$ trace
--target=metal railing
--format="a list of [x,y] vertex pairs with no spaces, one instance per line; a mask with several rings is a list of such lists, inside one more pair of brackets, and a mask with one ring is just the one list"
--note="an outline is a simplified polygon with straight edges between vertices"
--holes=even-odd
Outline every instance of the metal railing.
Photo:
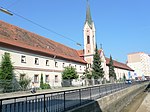
[[[115,83],[113,84],[99,85],[91,87],[87,87],[78,89],[63,91],[49,93],[37,94],[33,94],[26,96],[13,97],[9,98],[0,99],[0,112],[63,112],[75,108],[73,107],[77,107],[92,101],[105,96],[112,93],[123,89],[131,86],[138,83],[127,84],[123,83]],[[142,83],[141,81],[140,83]]]

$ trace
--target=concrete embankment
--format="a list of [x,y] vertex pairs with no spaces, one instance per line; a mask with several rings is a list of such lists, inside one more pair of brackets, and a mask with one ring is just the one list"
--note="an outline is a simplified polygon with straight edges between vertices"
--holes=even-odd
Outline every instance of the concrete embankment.
[[136,112],[150,112],[150,93],[147,92],[147,95],[142,103]]
[[[131,102],[129,102],[131,103],[127,105],[127,106],[123,108],[121,112],[136,112],[145,98],[147,94],[146,92],[142,92],[140,93],[136,96],[135,96]],[[144,111],[139,111],[142,112],[146,112]]]
[[145,91],[146,96],[144,100],[136,112],[150,112],[150,82]]
[[129,102],[131,103],[125,107],[121,112],[150,112],[150,92],[149,94],[150,90],[150,84],[149,82],[149,87],[148,85],[146,89],[136,96],[135,97],[132,101],[133,102]]
[[139,94],[144,91],[144,90],[148,84],[149,83],[145,83],[143,84],[135,85],[130,87],[117,92],[113,93],[101,98],[80,107],[76,108],[70,111],[73,112],[119,112],[127,105],[131,102],[133,98]]

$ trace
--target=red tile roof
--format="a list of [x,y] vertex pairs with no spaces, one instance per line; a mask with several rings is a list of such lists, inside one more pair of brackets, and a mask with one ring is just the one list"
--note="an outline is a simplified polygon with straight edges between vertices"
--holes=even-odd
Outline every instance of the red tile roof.
[[78,53],[80,57],[83,57],[84,55],[84,50],[77,50]]
[[[37,52],[41,54],[46,54],[52,56],[56,56],[63,59],[75,61],[75,62],[86,63],[83,59],[84,50],[76,50],[68,47],[64,45],[57,42],[55,42],[51,40],[38,35],[25,30],[13,25],[11,25],[0,20],[0,43],[3,44],[9,45],[20,48],[26,49],[32,51]],[[115,61],[114,62],[114,66],[120,68],[133,71],[132,69],[125,64]],[[109,60],[107,57],[106,60],[107,65],[109,64]],[[103,52],[101,51],[103,50],[98,50],[99,53]]]
[[[123,69],[127,70],[134,71],[134,70],[130,68],[130,67],[123,63],[113,60],[114,67]],[[110,65],[109,64],[110,59],[109,58],[105,58],[106,60],[106,65]]]
[[86,63],[79,55],[77,51],[77,50],[70,48],[64,45],[59,43],[43,37],[38,35],[25,30],[13,25],[11,25],[0,20],[0,43],[3,43],[17,47],[27,49],[33,51],[35,51],[39,53],[45,53],[49,55],[55,56],[69,60],[76,61],[74,62]]

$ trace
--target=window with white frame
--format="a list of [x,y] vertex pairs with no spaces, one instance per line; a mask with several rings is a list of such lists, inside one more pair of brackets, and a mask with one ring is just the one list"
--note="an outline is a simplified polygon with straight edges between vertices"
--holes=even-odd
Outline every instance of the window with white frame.
[[89,64],[89,67],[92,68],[92,64]]
[[82,70],[81,67],[80,65],[80,70]]
[[20,80],[23,80],[24,79],[26,74],[20,74]]
[[58,75],[55,75],[55,81],[57,84],[58,80]]
[[37,83],[39,82],[39,75],[35,74],[34,77],[34,82]]
[[55,67],[58,67],[58,62],[55,62]]
[[46,60],[46,66],[49,66],[49,60]]
[[62,65],[63,69],[65,67],[65,63],[63,63]]
[[47,82],[48,84],[49,80],[49,75],[45,75],[45,82]]
[[22,55],[21,58],[21,63],[26,63],[26,56]]
[[39,65],[39,59],[37,58],[35,58],[35,64],[38,65]]

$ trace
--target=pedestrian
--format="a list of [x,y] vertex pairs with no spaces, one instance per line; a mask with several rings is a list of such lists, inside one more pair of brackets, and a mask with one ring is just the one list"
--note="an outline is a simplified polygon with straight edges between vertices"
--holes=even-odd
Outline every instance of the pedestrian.
[[36,93],[34,82],[32,82],[31,93]]

